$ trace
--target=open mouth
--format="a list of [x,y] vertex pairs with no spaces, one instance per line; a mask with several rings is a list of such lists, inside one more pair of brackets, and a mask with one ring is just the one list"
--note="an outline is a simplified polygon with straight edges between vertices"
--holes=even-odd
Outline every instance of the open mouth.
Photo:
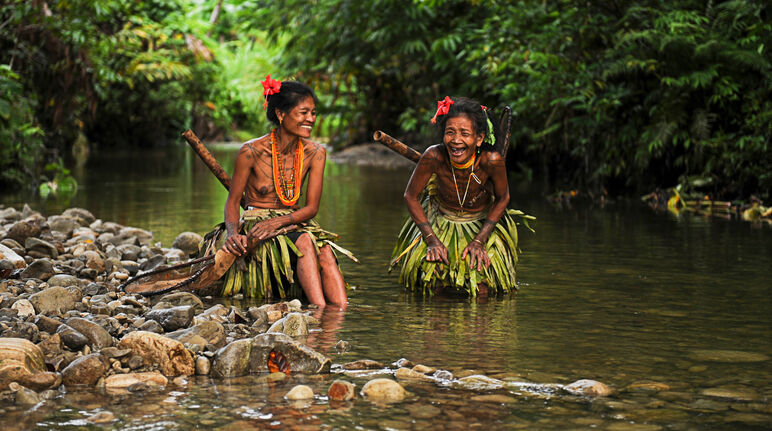
[[459,147],[457,148],[449,147],[449,152],[452,157],[459,157],[463,156],[466,151],[466,147]]

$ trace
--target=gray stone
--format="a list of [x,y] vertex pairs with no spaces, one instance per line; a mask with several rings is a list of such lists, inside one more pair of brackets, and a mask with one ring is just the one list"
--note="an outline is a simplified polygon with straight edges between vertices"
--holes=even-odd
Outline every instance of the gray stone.
[[68,325],[64,324],[60,324],[56,332],[60,337],[62,341],[69,349],[74,351],[79,350],[84,346],[88,344],[89,340],[85,336]]
[[194,313],[197,314],[204,312],[204,305],[201,299],[195,294],[188,292],[174,292],[161,296],[156,303],[161,302],[167,302],[173,306],[183,306],[187,305],[194,307]]
[[108,361],[104,356],[99,353],[94,353],[78,358],[68,365],[62,372],[62,381],[66,386],[75,385],[83,385],[92,386],[106,373],[110,366]]
[[18,316],[24,318],[31,315],[35,315],[35,310],[33,306],[28,299],[21,299],[16,301],[15,301],[11,308],[17,310]]
[[58,250],[55,245],[47,241],[45,241],[39,238],[30,237],[25,240],[25,249],[28,254],[34,257],[41,258],[45,257],[56,258],[59,254]]
[[65,287],[76,286],[80,286],[80,281],[77,277],[67,274],[56,274],[48,279],[47,282],[51,287],[56,286]]
[[58,328],[62,323],[58,320],[49,317],[44,315],[37,315],[34,322],[38,328],[42,331],[52,334],[56,333]]
[[55,274],[52,262],[48,259],[39,259],[34,261],[21,272],[20,276],[21,280],[32,279],[46,280]]
[[65,236],[70,237],[72,233],[75,228],[80,226],[77,221],[71,218],[64,217],[60,216],[52,216],[48,218],[48,223],[51,230],[54,231],[63,233]]
[[141,324],[138,328],[138,330],[156,333],[160,334],[164,332],[164,330],[160,323],[154,320],[148,320]]
[[80,300],[79,295],[71,290],[60,286],[53,286],[30,296],[29,300],[35,308],[38,314],[59,315],[73,308],[76,302]]
[[157,255],[150,257],[143,261],[140,265],[140,270],[145,271],[150,271],[155,269],[161,265],[166,263],[166,257],[162,255]]
[[196,233],[192,232],[183,232],[178,235],[174,241],[171,247],[182,250],[185,254],[189,256],[193,255],[197,253],[199,249],[199,245],[203,240],[202,236]]
[[18,254],[11,248],[3,244],[0,244],[0,259],[7,261],[11,263],[13,268],[19,269],[24,268],[28,265],[27,264],[23,257]]
[[41,400],[38,394],[34,391],[30,389],[20,385],[19,386],[11,389],[15,389],[15,404],[23,406],[30,406],[38,404]]
[[85,261],[86,267],[95,271],[101,273],[105,271],[105,261],[99,252],[90,250],[83,252],[80,258]]
[[114,248],[121,254],[120,260],[125,260],[136,261],[139,259],[139,255],[142,249],[138,246],[133,244],[123,244]]
[[205,346],[210,343],[218,348],[225,346],[226,336],[224,327],[219,323],[212,321],[205,321],[192,327],[179,330],[166,334],[166,336],[181,342],[186,345],[194,345]]
[[194,307],[190,306],[177,306],[172,308],[152,310],[148,312],[145,316],[147,319],[159,322],[165,331],[174,331],[181,328],[187,327],[192,322],[194,314]]
[[287,360],[292,373],[309,374],[329,373],[331,365],[331,360],[320,353],[284,334],[278,333],[267,333],[251,338],[234,341],[217,351],[212,366],[212,375],[216,377],[232,377],[246,375],[252,373],[265,373],[269,372],[267,364],[270,351],[275,350],[283,355]]
[[41,227],[35,222],[33,220],[25,219],[14,223],[8,231],[7,236],[21,243],[25,242],[27,238],[36,237],[41,233]]
[[79,208],[69,208],[60,215],[63,217],[70,218],[76,221],[83,226],[88,226],[96,220],[92,213],[85,209]]
[[38,328],[32,322],[18,321],[12,321],[12,322],[3,324],[0,328],[0,337],[22,338],[35,343],[39,341],[40,337]]
[[98,324],[82,318],[75,317],[73,318],[67,319],[66,323],[74,329],[84,335],[89,340],[89,344],[93,348],[97,350],[114,345],[113,344],[113,339],[107,330]]
[[120,262],[123,269],[127,271],[130,275],[134,276],[138,273],[140,269],[140,265],[135,261],[127,260],[121,260]]
[[288,314],[284,317],[277,321],[268,329],[268,333],[280,332],[293,337],[303,336],[308,335],[308,329],[305,317],[302,313],[293,312]]

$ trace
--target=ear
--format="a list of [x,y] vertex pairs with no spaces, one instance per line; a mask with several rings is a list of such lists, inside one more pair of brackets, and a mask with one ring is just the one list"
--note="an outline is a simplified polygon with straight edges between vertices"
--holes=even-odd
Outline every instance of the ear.
[[482,144],[484,140],[485,134],[483,133],[479,134],[478,133],[475,144],[479,148]]
[[285,115],[286,114],[278,109],[276,109],[275,112],[277,118],[279,119],[280,123],[282,122]]

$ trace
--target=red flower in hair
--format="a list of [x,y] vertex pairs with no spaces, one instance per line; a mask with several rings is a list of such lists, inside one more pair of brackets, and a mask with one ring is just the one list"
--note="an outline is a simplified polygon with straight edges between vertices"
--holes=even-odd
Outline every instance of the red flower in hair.
[[437,102],[437,110],[433,118],[430,120],[432,124],[435,124],[437,116],[446,115],[449,111],[451,105],[455,102],[447,96],[442,100]]
[[271,78],[269,73],[264,81],[260,81],[264,88],[264,96],[266,96],[279,93],[281,86],[281,82]]
[[271,78],[269,73],[264,81],[260,81],[264,88],[264,102],[263,106],[265,110],[267,106],[267,96],[279,93],[281,88],[281,82]]

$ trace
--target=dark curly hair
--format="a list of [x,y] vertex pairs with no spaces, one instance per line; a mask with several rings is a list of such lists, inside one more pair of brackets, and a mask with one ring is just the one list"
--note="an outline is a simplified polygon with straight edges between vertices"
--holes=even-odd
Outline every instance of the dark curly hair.
[[275,111],[277,110],[288,113],[304,99],[309,96],[313,98],[315,104],[318,104],[318,99],[313,90],[308,86],[302,83],[295,81],[283,81],[279,92],[278,93],[267,96],[267,110],[266,115],[268,120],[278,126],[280,123]]
[[488,119],[493,126],[493,131],[494,145],[489,145],[483,144],[480,149],[483,151],[491,151],[495,149],[495,143],[499,142],[499,133],[496,126],[496,122],[493,119],[489,109],[483,110],[480,102],[466,97],[452,97],[453,103],[450,107],[448,113],[437,117],[436,128],[437,126],[437,132],[440,142],[442,142],[446,124],[449,119],[463,115],[468,117],[472,121],[475,133],[479,134],[481,133],[487,135],[488,131]]

